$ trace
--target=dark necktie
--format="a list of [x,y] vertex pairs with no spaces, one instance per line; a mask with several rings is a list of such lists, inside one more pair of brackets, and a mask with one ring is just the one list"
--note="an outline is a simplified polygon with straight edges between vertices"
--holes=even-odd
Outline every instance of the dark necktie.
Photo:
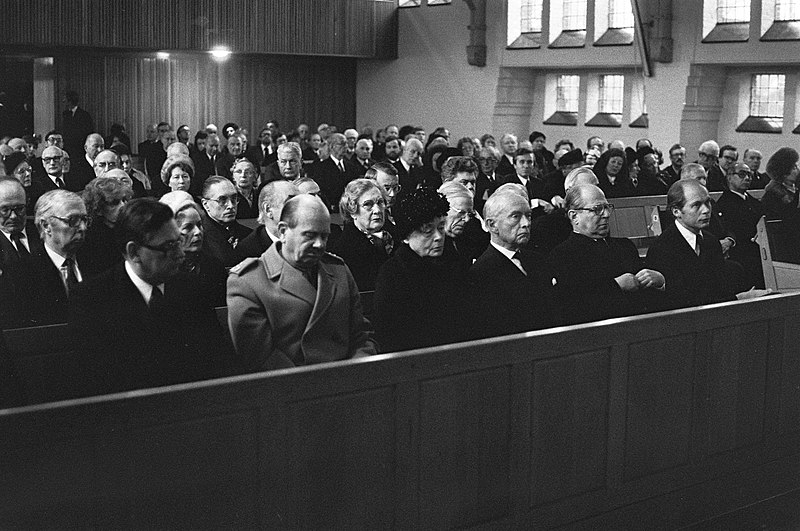
[[72,258],[67,258],[63,263],[62,268],[66,269],[66,280],[65,280],[67,295],[69,296],[72,292],[72,291],[79,283],[75,272],[74,261]]
[[526,272],[521,260],[522,254],[518,251],[516,251],[512,257],[512,260],[516,260],[517,261],[522,272],[527,276],[527,272]]
[[343,160],[340,160],[338,164],[339,170],[341,174],[345,173],[345,169],[344,165]]
[[11,239],[16,247],[18,256],[21,261],[27,260],[30,256],[29,252],[22,241],[22,233],[16,233],[11,235]]
[[65,184],[62,178],[60,176],[56,178],[56,186],[61,189],[65,188]]
[[701,253],[702,235],[698,234],[696,238],[696,241],[694,250],[695,254],[699,257]]
[[165,305],[164,295],[161,291],[157,286],[153,286],[150,299],[148,306],[151,314],[154,318],[158,318],[164,315],[164,311]]

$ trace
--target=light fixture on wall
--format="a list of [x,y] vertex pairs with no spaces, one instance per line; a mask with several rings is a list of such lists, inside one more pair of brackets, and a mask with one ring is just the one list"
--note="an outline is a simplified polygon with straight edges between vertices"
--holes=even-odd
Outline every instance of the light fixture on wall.
[[163,60],[167,60],[170,58],[170,54],[168,52],[164,52],[162,51],[156,53],[157,58]]
[[232,52],[227,47],[221,46],[217,46],[210,51],[211,56],[217,61],[223,61],[227,60],[230,56]]

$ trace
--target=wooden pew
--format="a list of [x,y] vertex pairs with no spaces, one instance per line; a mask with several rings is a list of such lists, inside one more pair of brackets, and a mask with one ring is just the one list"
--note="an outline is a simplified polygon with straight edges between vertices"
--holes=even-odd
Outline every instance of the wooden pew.
[[800,290],[800,234],[793,232],[787,233],[781,230],[783,222],[779,221],[768,221],[762,217],[757,226],[757,239],[761,252],[762,266],[766,287],[777,291]]
[[364,359],[17,409],[0,411],[0,527],[207,528],[450,528],[454,527],[531,528],[680,528],[800,488],[800,297],[798,293],[577,326]]

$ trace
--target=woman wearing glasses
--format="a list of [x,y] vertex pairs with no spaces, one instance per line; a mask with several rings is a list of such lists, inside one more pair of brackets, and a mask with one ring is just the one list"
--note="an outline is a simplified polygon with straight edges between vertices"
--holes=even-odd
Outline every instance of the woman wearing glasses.
[[354,179],[348,183],[340,200],[340,210],[344,219],[344,227],[342,233],[330,250],[334,254],[340,256],[348,266],[360,291],[371,291],[375,289],[375,281],[380,267],[389,257],[393,251],[394,243],[392,236],[384,229],[387,203],[385,192],[371,179]]
[[21,152],[14,152],[6,157],[3,161],[6,175],[13,177],[19,181],[24,187],[26,196],[26,212],[28,216],[33,216],[34,211],[35,201],[44,193],[44,189],[40,183],[32,180],[32,169],[25,154]]
[[87,212],[92,222],[87,231],[85,243],[78,253],[78,259],[84,272],[87,277],[103,272],[123,259],[114,242],[114,227],[122,207],[132,198],[133,194],[131,187],[114,177],[103,176],[94,179],[87,184],[81,195],[86,206]]

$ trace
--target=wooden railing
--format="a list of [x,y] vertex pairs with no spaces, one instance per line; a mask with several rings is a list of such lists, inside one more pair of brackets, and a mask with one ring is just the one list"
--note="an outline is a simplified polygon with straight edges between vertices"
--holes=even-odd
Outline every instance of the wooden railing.
[[59,527],[411,528],[492,527],[679,528],[800,488],[800,305],[800,294],[723,304],[289,370],[0,411],[0,526],[6,528]]

